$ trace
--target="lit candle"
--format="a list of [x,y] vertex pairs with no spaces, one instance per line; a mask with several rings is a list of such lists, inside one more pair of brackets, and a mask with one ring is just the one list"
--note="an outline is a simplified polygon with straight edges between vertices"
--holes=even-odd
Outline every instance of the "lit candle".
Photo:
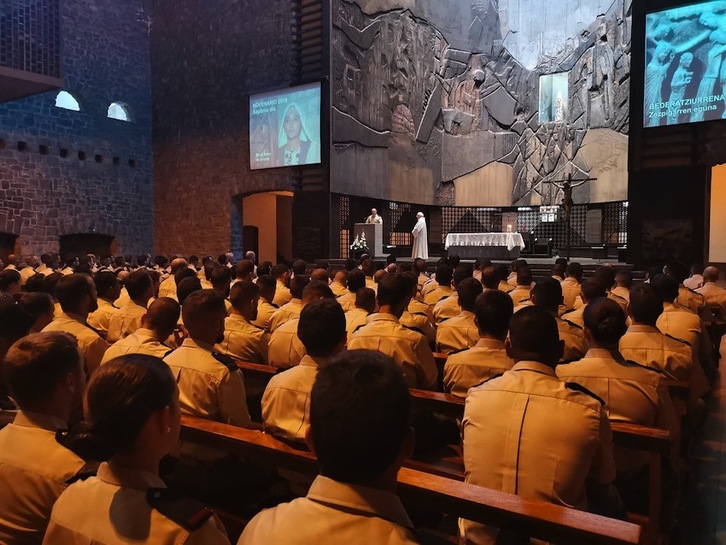
[[513,225],[509,224],[507,226],[507,232],[511,233],[512,231],[512,226]]

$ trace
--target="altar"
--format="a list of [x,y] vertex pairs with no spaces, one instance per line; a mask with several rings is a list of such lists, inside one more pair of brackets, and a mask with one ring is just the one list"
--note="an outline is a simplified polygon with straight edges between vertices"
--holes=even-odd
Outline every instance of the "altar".
[[520,233],[512,232],[502,233],[450,233],[446,236],[445,249],[451,254],[455,254],[462,258],[514,259],[519,258],[521,250],[525,248],[524,239]]

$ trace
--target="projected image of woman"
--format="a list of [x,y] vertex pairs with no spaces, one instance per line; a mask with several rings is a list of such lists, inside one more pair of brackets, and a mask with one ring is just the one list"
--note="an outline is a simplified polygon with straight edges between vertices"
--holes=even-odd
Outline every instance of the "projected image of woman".
[[312,140],[306,126],[303,111],[297,104],[292,103],[286,108],[279,134],[277,161],[277,166],[286,166],[316,163],[320,162],[320,145]]

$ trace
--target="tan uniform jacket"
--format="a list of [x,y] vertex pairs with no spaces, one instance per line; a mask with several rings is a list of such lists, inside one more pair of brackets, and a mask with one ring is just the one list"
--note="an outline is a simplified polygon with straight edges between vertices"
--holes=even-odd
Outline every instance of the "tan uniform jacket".
[[233,362],[229,367],[213,355],[213,347],[187,337],[180,346],[163,359],[170,367],[179,387],[181,413],[248,428],[251,422],[247,406],[245,389],[242,372],[233,368]]
[[498,290],[508,294],[510,292],[515,288],[506,281],[500,281],[499,283]]
[[[706,282],[703,286],[694,292],[684,288],[679,290],[679,297],[676,301],[683,306],[697,312],[699,311],[698,304],[700,302],[702,307],[704,305],[710,308],[717,308],[720,312],[720,317],[722,320],[726,319],[726,290],[718,286],[712,282]],[[699,294],[703,297],[700,301],[694,298],[694,294]]]
[[83,319],[79,316],[62,312],[60,316],[52,321],[43,331],[62,331],[70,334],[74,336],[84,357],[85,366],[86,370],[89,375],[95,371],[99,366],[105,352],[108,349],[109,345],[94,329],[84,323]]
[[[161,282],[159,286],[158,293],[158,297],[169,297],[173,299],[178,301],[177,294],[177,289],[174,276],[173,275],[168,277]],[[202,271],[202,276],[200,277],[200,281],[205,281],[204,274]]]
[[289,302],[285,304],[273,313],[270,322],[270,333],[274,332],[279,326],[293,318],[299,318],[301,312],[303,307],[301,299],[296,298],[292,298]]
[[36,270],[29,266],[27,266],[20,270],[21,281],[21,285],[25,285],[28,279],[37,274]]
[[279,308],[277,307],[263,298],[260,298],[258,303],[257,314],[257,319],[252,324],[263,329],[268,332],[270,331],[271,318],[274,313]]
[[336,298],[339,304],[340,304],[344,312],[347,312],[355,308],[356,294],[352,292],[348,291],[347,293]]
[[421,291],[420,289],[421,295],[421,299],[424,300],[427,295],[432,291],[439,287],[439,283],[433,278],[428,278],[422,286]]
[[434,312],[433,311],[434,306],[445,298],[450,297],[455,294],[454,290],[448,286],[437,286],[437,287],[428,292],[424,297],[423,302],[431,308],[430,312]]
[[436,326],[440,325],[444,320],[455,317],[462,311],[459,302],[458,293],[453,293],[452,295],[440,301],[434,305],[432,312],[433,321]]
[[272,303],[279,307],[283,306],[291,300],[292,296],[289,289],[281,282],[278,279],[276,282],[276,287],[275,296]]
[[619,346],[621,354],[627,359],[661,371],[668,378],[675,380],[688,380],[692,363],[690,346],[686,342],[675,339],[663,334],[655,327],[643,325],[631,325],[620,341]]
[[581,284],[571,277],[567,277],[561,283],[563,295],[563,303],[567,311],[577,307],[576,302],[577,298],[581,296]]
[[531,288],[524,286],[518,286],[507,293],[512,298],[513,304],[515,307],[521,304],[530,298]]
[[56,431],[68,428],[66,422],[48,415],[19,411],[13,423],[0,430],[0,543],[8,545],[37,545],[42,541],[53,505],[66,486],[65,482],[83,470],[86,462],[56,441]]
[[130,300],[126,305],[122,306],[116,313],[112,315],[110,319],[107,338],[109,342],[115,342],[126,337],[136,331],[141,325],[142,318],[147,312],[147,308],[137,304]]
[[331,290],[333,293],[335,297],[339,297],[347,293],[348,293],[348,291],[347,287],[340,283],[335,281],[333,281],[330,285]]
[[612,287],[611,293],[618,296],[623,299],[627,302],[629,303],[630,297],[630,291],[626,288],[621,286],[617,286],[613,288]]
[[463,310],[457,316],[446,320],[439,324],[436,335],[436,346],[438,352],[449,352],[461,350],[472,347],[477,344],[480,337],[475,321],[475,317],[472,312]]
[[304,443],[306,430],[309,424],[310,394],[317,375],[319,366],[324,364],[324,360],[305,355],[297,366],[276,375],[272,378],[265,389],[262,399],[262,415],[265,432],[281,438]]
[[566,312],[562,314],[561,318],[584,329],[584,311],[587,305],[585,304],[580,307]]
[[458,397],[465,398],[469,389],[495,376],[500,375],[511,368],[515,364],[506,353],[504,342],[496,339],[486,338],[481,338],[472,348],[449,355],[444,366],[444,390]]
[[423,306],[424,310],[412,311],[412,304],[409,305],[408,310],[404,311],[399,321],[403,325],[408,328],[420,333],[424,335],[431,346],[435,346],[436,336],[436,327],[432,322],[426,309],[429,307],[418,301],[412,300],[412,302]]
[[359,328],[366,325],[369,314],[365,309],[357,308],[345,312],[347,339],[349,341],[353,333]]
[[198,529],[190,532],[152,507],[147,500],[148,488],[165,488],[165,484],[157,475],[138,470],[133,470],[104,463],[98,469],[98,476],[74,483],[63,494],[54,507],[44,545],[85,545],[96,544],[133,545],[144,543],[159,545],[229,545],[224,526],[213,515]]
[[354,333],[348,345],[348,350],[363,349],[378,351],[392,358],[401,368],[410,387],[428,389],[433,389],[436,385],[438,373],[432,352],[425,337],[421,334],[404,327],[394,315],[378,313],[370,318],[368,324]]
[[101,298],[98,298],[98,309],[88,315],[87,322],[90,326],[97,330],[100,335],[107,338],[111,317],[120,310],[111,302]]
[[305,348],[297,334],[299,319],[295,318],[287,322],[281,326],[271,335],[268,347],[268,361],[270,365],[276,368],[283,368],[292,367],[298,365],[306,352]]
[[139,328],[137,331],[125,338],[116,342],[107,349],[100,364],[104,364],[112,359],[127,354],[144,354],[158,357],[162,359],[173,350],[164,344],[159,342],[154,331],[146,328]]
[[[558,379],[553,369],[541,363],[521,360],[509,371],[471,390],[467,396],[463,422],[463,455],[467,482],[496,490],[584,510],[588,507],[584,487],[588,480],[602,484],[612,483],[615,476],[611,431],[605,410],[594,397],[568,387]],[[497,531],[462,519],[459,530],[469,543],[492,543]]]
[[225,319],[225,329],[223,341],[215,346],[216,350],[222,353],[237,357],[244,361],[261,364],[267,364],[268,347],[270,335],[260,328],[250,323],[242,316],[236,313],[229,316]]
[[306,497],[262,511],[248,524],[239,540],[238,545],[274,544],[279,545],[338,545],[348,543],[399,545],[414,545],[418,542],[414,533],[413,526],[398,497],[393,493],[368,487],[337,482],[323,476],[318,476],[311,486]]
[[555,316],[557,322],[560,340],[564,341],[564,353],[561,362],[574,361],[580,359],[584,356],[587,351],[587,343],[584,336],[584,330],[576,325],[568,321],[565,315],[565,319]]

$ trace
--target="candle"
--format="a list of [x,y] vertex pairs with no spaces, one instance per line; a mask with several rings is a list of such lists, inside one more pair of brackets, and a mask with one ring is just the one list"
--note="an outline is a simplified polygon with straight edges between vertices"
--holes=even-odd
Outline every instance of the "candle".
[[510,233],[512,232],[512,226],[513,225],[509,224],[507,226],[507,232]]

